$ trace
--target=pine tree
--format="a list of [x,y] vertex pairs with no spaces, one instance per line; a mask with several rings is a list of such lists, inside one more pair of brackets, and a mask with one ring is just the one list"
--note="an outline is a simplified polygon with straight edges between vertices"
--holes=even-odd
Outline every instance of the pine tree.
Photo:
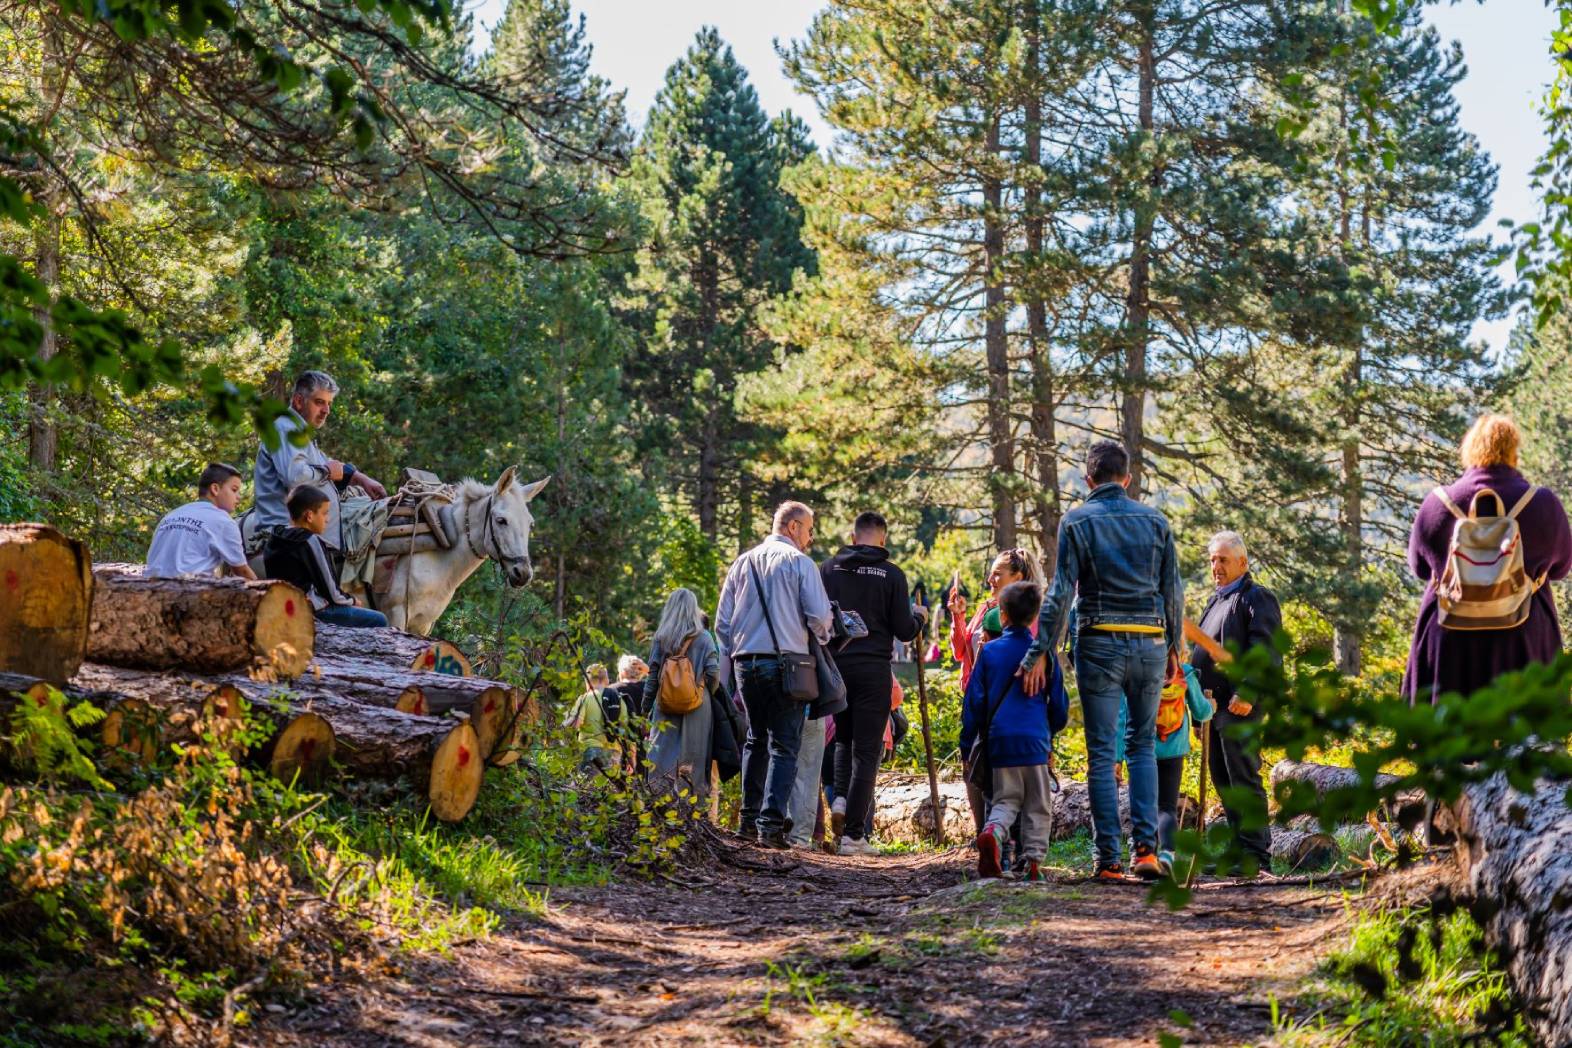
[[738,507],[737,541],[746,542],[753,532],[748,507],[764,492],[750,462],[753,447],[771,430],[783,428],[786,419],[767,426],[742,419],[736,402],[740,378],[769,366],[775,352],[760,323],[760,310],[771,296],[788,291],[795,271],[811,272],[815,260],[799,239],[800,212],[780,187],[781,171],[811,151],[800,122],[768,120],[742,67],[713,29],[705,29],[667,75],[649,118],[630,179],[650,230],[629,287],[639,298],[637,318],[644,349],[628,363],[627,386],[636,411],[651,478],[663,480],[669,492],[688,500],[706,537],[717,539],[725,506]]
[[[1319,101],[1302,141],[1320,152],[1292,181],[1298,216],[1292,240],[1296,250],[1331,279],[1298,289],[1318,293],[1307,312],[1296,302],[1291,313],[1313,319],[1308,329],[1287,315],[1276,336],[1257,348],[1249,374],[1263,379],[1259,406],[1248,395],[1226,403],[1219,426],[1234,455],[1254,462],[1233,472],[1252,475],[1254,485],[1230,488],[1269,537],[1261,551],[1297,596],[1305,598],[1331,621],[1338,666],[1351,675],[1360,672],[1362,639],[1385,598],[1400,585],[1400,557],[1418,495],[1454,473],[1456,443],[1472,409],[1491,395],[1491,370],[1483,346],[1469,341],[1474,321],[1500,315],[1504,305],[1488,237],[1470,234],[1488,212],[1495,170],[1474,139],[1459,128],[1452,89],[1465,73],[1459,49],[1447,47],[1413,15],[1399,35],[1339,51],[1312,76]],[[1390,95],[1373,135],[1350,134],[1350,124],[1363,118],[1357,86],[1377,67]],[[1353,15],[1329,21],[1329,40],[1346,42],[1370,30]],[[1365,142],[1399,144],[1386,158],[1358,153]]]

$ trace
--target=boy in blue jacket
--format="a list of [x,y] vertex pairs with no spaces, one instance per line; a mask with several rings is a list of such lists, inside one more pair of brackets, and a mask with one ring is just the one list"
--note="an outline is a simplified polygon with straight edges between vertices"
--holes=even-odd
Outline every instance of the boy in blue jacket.
[[999,604],[1004,629],[1001,637],[983,646],[962,701],[961,753],[971,755],[975,741],[985,736],[994,781],[988,818],[977,840],[980,877],[1002,877],[1001,847],[1018,815],[1022,818],[1022,851],[1027,861],[1026,880],[1041,880],[1040,864],[1046,854],[1053,800],[1048,767],[1053,735],[1067,720],[1068,702],[1057,660],[1051,659],[1052,671],[1047,694],[1027,695],[1017,672],[1033,640],[1029,627],[1039,613],[1042,597],[1039,587],[1031,582],[1014,582],[1001,592]]

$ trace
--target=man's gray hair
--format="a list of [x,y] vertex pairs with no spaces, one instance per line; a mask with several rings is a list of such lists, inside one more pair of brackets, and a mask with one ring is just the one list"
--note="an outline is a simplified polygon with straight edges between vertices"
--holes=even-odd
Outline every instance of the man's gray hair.
[[318,391],[325,391],[336,395],[339,390],[338,384],[331,376],[321,370],[308,370],[301,373],[297,378],[293,388],[292,397],[309,396]]
[[777,533],[781,533],[793,521],[806,518],[812,518],[814,514],[813,510],[805,504],[795,501],[787,501],[780,504],[776,509],[773,520],[773,530]]
[[1246,545],[1244,539],[1237,531],[1225,530],[1214,534],[1208,544],[1208,550],[1221,549],[1236,551],[1241,555],[1248,556]]

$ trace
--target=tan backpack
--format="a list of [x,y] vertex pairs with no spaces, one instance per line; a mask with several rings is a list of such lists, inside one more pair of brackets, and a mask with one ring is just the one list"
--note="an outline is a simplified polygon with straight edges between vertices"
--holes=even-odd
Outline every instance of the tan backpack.
[[695,638],[690,637],[678,651],[664,657],[661,664],[657,700],[658,708],[668,716],[682,716],[697,710],[702,703],[702,690],[688,653]]
[[1477,514],[1482,498],[1494,498],[1498,511],[1505,509],[1505,502],[1491,489],[1481,489],[1474,495],[1466,516],[1443,489],[1437,487],[1435,494],[1456,520],[1444,572],[1436,584],[1440,625],[1453,630],[1506,630],[1521,625],[1529,615],[1533,595],[1546,578],[1532,579],[1526,575],[1518,517],[1539,489],[1533,485],[1512,508],[1501,516],[1481,517]]

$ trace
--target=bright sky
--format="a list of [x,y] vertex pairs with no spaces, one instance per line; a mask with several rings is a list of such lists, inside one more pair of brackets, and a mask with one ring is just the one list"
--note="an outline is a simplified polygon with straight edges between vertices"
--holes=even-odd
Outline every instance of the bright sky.
[[[714,25],[749,73],[763,105],[771,115],[789,107],[807,122],[821,148],[829,144],[830,133],[810,100],[798,94],[784,76],[774,45],[801,38],[823,2],[814,0],[575,0],[574,7],[586,16],[596,72],[627,91],[628,112],[634,124],[641,124],[670,64],[684,52],[701,26]],[[1535,106],[1552,71],[1546,48],[1557,15],[1542,3],[1525,0],[1444,0],[1426,11],[1447,40],[1462,40],[1470,74],[1457,90],[1463,125],[1478,137],[1500,168],[1500,183],[1486,229],[1495,233],[1498,219],[1530,220],[1538,204],[1529,184],[1529,173],[1546,144]],[[483,35],[499,20],[507,0],[470,0]],[[1480,325],[1476,332],[1498,352],[1506,343],[1511,321]],[[1507,280],[1513,272],[1509,262],[1501,271]]]

